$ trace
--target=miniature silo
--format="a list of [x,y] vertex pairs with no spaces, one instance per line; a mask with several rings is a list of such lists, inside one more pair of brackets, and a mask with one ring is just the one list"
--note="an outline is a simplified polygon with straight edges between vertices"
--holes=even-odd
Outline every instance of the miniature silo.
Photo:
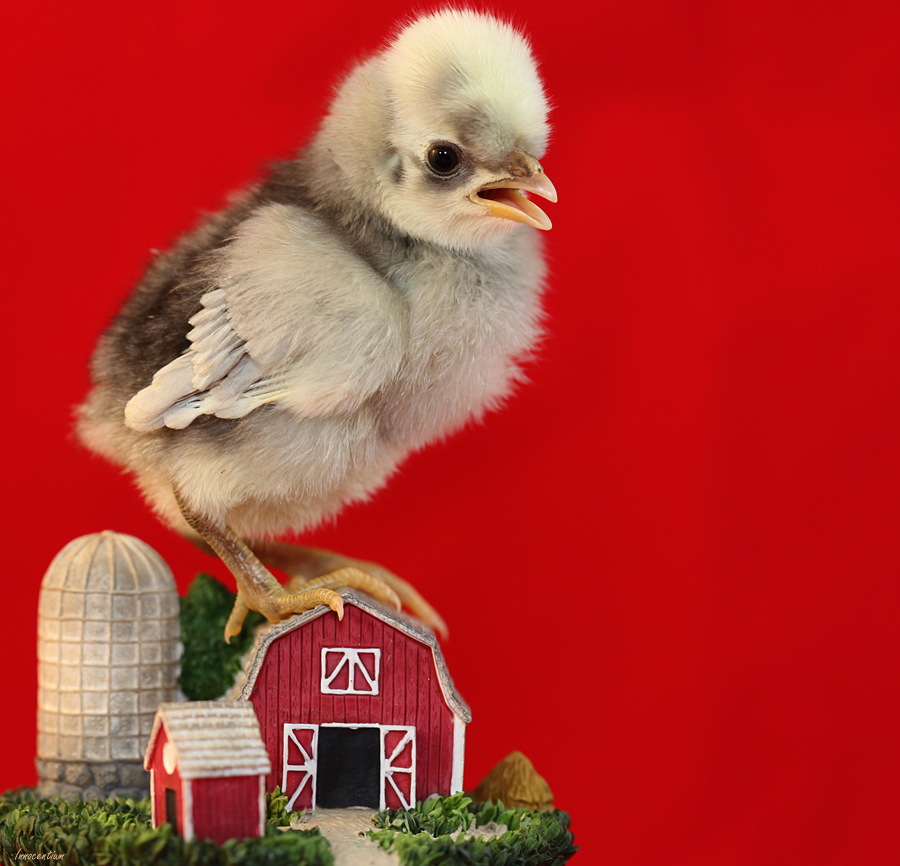
[[132,536],[106,531],[76,539],[61,550],[45,573],[40,594],[38,632],[38,737],[37,760],[41,795],[100,800],[109,796],[147,796],[150,781],[142,765],[142,754],[159,704],[177,700],[178,661],[181,653],[178,595],[170,568],[150,546]]

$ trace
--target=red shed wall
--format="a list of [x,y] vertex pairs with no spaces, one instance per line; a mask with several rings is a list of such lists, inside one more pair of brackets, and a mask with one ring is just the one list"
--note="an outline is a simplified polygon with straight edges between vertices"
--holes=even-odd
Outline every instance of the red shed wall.
[[[453,716],[443,697],[430,648],[351,604],[346,604],[342,621],[331,611],[284,635],[270,645],[250,697],[260,722],[262,737],[272,761],[272,772],[266,779],[267,791],[282,783],[283,724],[320,724],[327,723],[409,725],[416,727],[416,777],[417,799],[421,800],[434,793],[449,794],[451,781]],[[382,652],[379,695],[323,695],[320,690],[322,647],[380,648]]]
[[164,747],[168,740],[167,733],[163,725],[158,734],[148,768],[153,772],[153,801],[155,805],[154,823],[155,827],[166,822],[172,823],[172,816],[166,815],[166,799],[165,794],[166,788],[172,788],[175,792],[177,808],[179,812],[178,819],[179,832],[184,833],[184,808],[182,790],[182,782],[177,766],[173,773],[169,774],[165,769],[162,757]]
[[221,845],[230,838],[256,837],[260,835],[260,786],[259,775],[250,776],[194,779],[191,783],[194,820],[194,837],[199,840],[209,838]]

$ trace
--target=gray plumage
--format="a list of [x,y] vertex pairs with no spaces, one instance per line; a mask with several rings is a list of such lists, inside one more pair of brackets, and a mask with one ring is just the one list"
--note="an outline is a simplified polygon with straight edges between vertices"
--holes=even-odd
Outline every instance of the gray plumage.
[[[444,12],[420,18],[345,78],[315,138],[297,158],[273,168],[268,177],[157,259],[98,345],[93,361],[93,390],[79,412],[78,434],[89,447],[132,472],[154,509],[178,530],[190,535],[183,508],[226,523],[244,538],[301,531],[380,487],[405,455],[498,405],[520,377],[520,363],[538,339],[544,267],[536,230],[550,222],[516,187],[556,200],[539,163],[547,142],[547,102],[527,43],[505,23],[471,12]],[[458,164],[450,173],[441,170],[456,157]]]

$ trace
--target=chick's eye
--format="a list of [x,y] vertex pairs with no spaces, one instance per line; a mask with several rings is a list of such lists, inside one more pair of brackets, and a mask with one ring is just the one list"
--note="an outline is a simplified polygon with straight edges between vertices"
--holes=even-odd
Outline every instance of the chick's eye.
[[456,170],[460,162],[460,156],[458,151],[454,148],[448,145],[436,145],[429,149],[427,156],[428,162],[430,166],[436,173],[446,175],[451,173]]

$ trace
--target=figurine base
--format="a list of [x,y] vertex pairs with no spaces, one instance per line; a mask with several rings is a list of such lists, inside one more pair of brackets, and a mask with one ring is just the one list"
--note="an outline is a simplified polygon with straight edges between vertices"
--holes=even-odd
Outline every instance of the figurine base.
[[[284,795],[266,795],[267,825],[264,837],[246,838],[228,855],[233,866],[255,866],[286,857],[297,866],[326,863],[331,852],[337,866],[397,866],[404,863],[421,862],[498,864],[527,862],[563,864],[576,851],[565,812],[505,809],[497,803],[474,806],[466,795],[433,798],[406,812],[375,812],[368,808],[319,809],[305,815],[284,813]],[[159,862],[206,862],[214,842],[197,839],[186,841],[169,825],[152,828],[149,799],[87,803],[44,798],[33,789],[21,789],[0,795],[0,856],[16,854],[18,859],[57,859],[62,852],[77,850],[87,831],[93,845],[100,845],[112,855],[108,866],[137,866]],[[78,864],[95,862],[91,859],[77,859]],[[14,837],[15,848],[7,846]]]
[[40,780],[36,790],[41,797],[59,797],[70,800],[105,800],[112,797],[138,799],[149,797],[149,776],[140,761],[128,762],[104,762],[100,763],[73,761],[44,760],[38,758],[35,762]]

